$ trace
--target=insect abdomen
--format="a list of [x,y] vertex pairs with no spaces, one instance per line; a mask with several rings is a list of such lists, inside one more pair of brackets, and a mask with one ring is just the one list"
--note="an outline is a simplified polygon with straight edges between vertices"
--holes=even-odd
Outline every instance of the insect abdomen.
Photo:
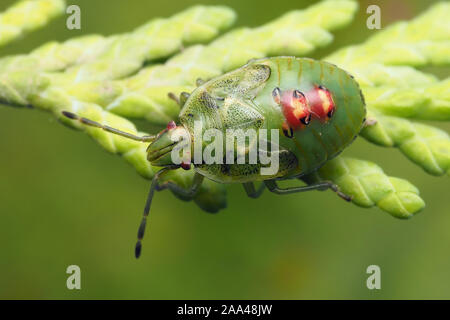
[[[329,63],[310,59],[290,57],[278,57],[253,61],[253,63],[261,63],[269,65],[271,69],[271,76],[267,81],[265,88],[255,99],[255,103],[260,106],[265,106],[265,119],[271,123],[267,126],[280,128],[280,144],[285,148],[294,153],[298,160],[298,166],[290,175],[301,175],[313,171],[338,154],[353,141],[361,129],[366,113],[364,102],[358,83],[345,71]],[[305,95],[310,104],[311,120],[305,125],[289,127],[289,122],[283,113],[283,107],[274,98],[273,90],[279,88],[280,92],[299,91]],[[324,99],[323,112],[318,112],[312,106],[322,107],[316,99],[319,92]],[[322,92],[313,91],[321,87]],[[330,93],[329,100],[325,100],[327,98],[326,93]],[[314,99],[308,95],[314,92]],[[334,103],[333,111],[329,103]]]

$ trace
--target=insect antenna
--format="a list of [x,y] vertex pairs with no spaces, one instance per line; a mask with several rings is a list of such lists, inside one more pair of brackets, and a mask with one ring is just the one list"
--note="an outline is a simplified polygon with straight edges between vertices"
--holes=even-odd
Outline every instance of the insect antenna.
[[95,121],[86,118],[80,117],[77,115],[73,113],[66,111],[62,111],[62,114],[66,117],[73,120],[76,120],[82,123],[82,124],[102,129],[105,131],[130,139],[143,142],[151,142],[155,140],[156,136],[149,136],[151,135],[145,136],[137,136],[133,134],[125,132],[115,128],[105,125],[103,125]]
[[160,170],[154,175],[147,198],[143,213],[142,219],[138,229],[137,238],[138,239],[135,248],[135,258],[139,258],[141,254],[142,244],[142,240],[144,236],[147,220],[149,214],[152,201],[155,189],[157,188],[159,176],[164,172],[168,170],[176,169],[178,166],[170,166],[164,168]]

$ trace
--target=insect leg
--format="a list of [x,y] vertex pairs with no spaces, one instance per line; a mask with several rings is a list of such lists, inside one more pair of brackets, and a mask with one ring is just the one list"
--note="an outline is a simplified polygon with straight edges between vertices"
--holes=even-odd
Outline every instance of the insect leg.
[[138,136],[122,131],[118,129],[103,125],[97,122],[86,118],[80,117],[77,115],[73,113],[66,111],[62,111],[62,114],[66,117],[70,119],[79,121],[80,122],[85,125],[98,128],[111,133],[115,134],[134,140],[144,142],[150,142],[154,140],[156,136]]
[[323,190],[330,189],[335,192],[342,198],[347,201],[351,201],[352,197],[341,192],[336,184],[329,181],[325,181],[305,186],[296,187],[280,188],[277,184],[275,180],[266,180],[264,182],[270,191],[277,194],[282,194],[280,195],[315,190]]
[[204,178],[205,177],[198,173],[195,173],[191,187],[188,189],[186,189],[170,181],[165,182],[161,185],[157,184],[156,186],[156,190],[159,191],[163,190],[168,188],[176,194],[182,197],[183,198],[192,198],[196,194],[204,179]]
[[256,199],[256,198],[260,197],[264,190],[266,185],[263,182],[258,189],[259,190],[256,190],[253,182],[247,182],[249,183],[244,183],[242,184],[248,196],[248,197]]

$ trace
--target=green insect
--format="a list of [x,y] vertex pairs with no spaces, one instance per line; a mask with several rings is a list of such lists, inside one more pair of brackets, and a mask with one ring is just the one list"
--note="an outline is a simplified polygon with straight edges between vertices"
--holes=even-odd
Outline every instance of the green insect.
[[[172,121],[156,136],[136,136],[95,122],[68,112],[62,112],[65,116],[119,135],[135,140],[150,143],[147,149],[147,158],[153,166],[163,167],[154,175],[138,233],[138,239],[135,249],[135,256],[139,257],[147,219],[155,190],[169,189],[186,199],[194,197],[205,177],[220,183],[242,183],[248,196],[252,198],[258,198],[266,187],[275,194],[287,194],[306,191],[330,189],[349,202],[352,198],[339,191],[337,186],[328,181],[305,186],[282,188],[277,185],[277,180],[297,179],[316,170],[338,154],[356,138],[364,123],[366,112],[364,99],[358,84],[347,72],[331,64],[306,58],[286,57],[274,57],[251,61],[243,67],[202,83],[191,94],[183,93],[177,98],[170,94],[182,107],[179,117],[180,125]],[[189,189],[185,189],[172,182],[158,183],[161,173],[180,168],[188,170],[192,167],[195,171],[193,183]],[[215,137],[214,142],[219,142],[210,156],[223,161],[209,162],[198,156],[211,146],[201,139],[208,130],[224,134]],[[269,164],[260,157],[253,161],[237,161],[249,159],[255,149],[256,155],[265,154],[277,159],[277,171],[263,173],[263,169],[269,169]],[[226,137],[230,130],[244,132],[244,147]],[[174,161],[174,154],[180,154],[185,151],[182,161]],[[255,188],[254,182],[262,181],[260,188]]]

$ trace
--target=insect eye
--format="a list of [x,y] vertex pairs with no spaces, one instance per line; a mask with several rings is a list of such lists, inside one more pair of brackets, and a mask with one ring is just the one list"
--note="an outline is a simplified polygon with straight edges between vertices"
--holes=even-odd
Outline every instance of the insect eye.
[[329,110],[327,114],[328,118],[331,118],[333,116],[334,112],[334,108],[333,108]]
[[300,120],[304,125],[308,125],[310,122],[311,118],[311,114],[310,114],[306,116],[300,119]]
[[297,99],[301,97],[303,97],[304,99],[305,96],[302,92],[298,90],[294,90],[293,92],[293,96],[296,100]]
[[289,129],[288,130],[283,128],[283,133],[286,137],[291,138],[293,137],[293,129],[289,127]]
[[317,87],[322,90],[326,90],[327,92],[327,90],[324,86],[320,85]]

